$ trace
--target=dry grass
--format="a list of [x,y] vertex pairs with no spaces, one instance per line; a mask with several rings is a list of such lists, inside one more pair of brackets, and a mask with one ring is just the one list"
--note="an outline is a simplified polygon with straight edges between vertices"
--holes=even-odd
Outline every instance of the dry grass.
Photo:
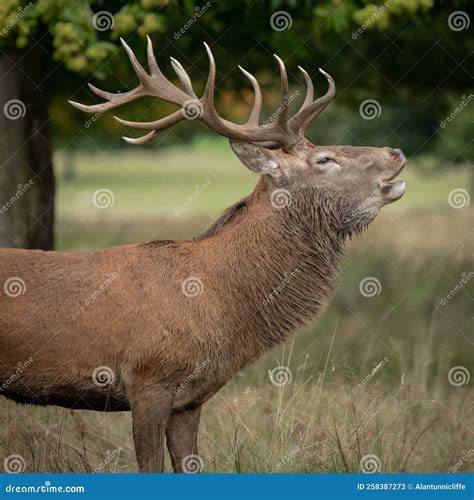
[[[268,381],[261,386],[243,388],[242,381],[236,381],[215,397],[206,408],[200,436],[201,452],[206,472],[358,472],[364,456],[375,455],[383,472],[446,472],[458,462],[457,472],[473,471],[473,458],[462,460],[472,439],[474,397],[470,389],[449,387],[443,376],[434,382],[435,388],[428,391],[418,389],[416,378],[409,373],[391,387],[379,381],[354,395],[350,390],[358,383],[331,373],[308,379],[303,368],[288,386],[277,388]],[[89,412],[73,412],[56,408],[36,410],[2,402],[0,420],[5,432],[1,433],[0,448],[2,456],[18,454],[24,458],[27,472],[136,472],[136,467],[130,433],[130,418],[128,414],[107,415]]]

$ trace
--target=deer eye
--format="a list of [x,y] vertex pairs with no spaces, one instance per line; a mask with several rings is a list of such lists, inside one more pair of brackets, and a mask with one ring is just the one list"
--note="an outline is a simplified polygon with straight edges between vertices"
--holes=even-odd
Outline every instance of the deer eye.
[[332,159],[328,157],[323,157],[317,160],[318,165],[319,164],[326,164],[333,160]]

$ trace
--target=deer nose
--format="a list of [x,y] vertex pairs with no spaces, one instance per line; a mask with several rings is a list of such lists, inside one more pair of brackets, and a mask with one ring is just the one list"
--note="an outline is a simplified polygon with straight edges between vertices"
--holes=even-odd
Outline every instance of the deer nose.
[[406,158],[401,149],[393,149],[392,148],[391,153],[392,158],[398,161],[405,161],[406,159]]

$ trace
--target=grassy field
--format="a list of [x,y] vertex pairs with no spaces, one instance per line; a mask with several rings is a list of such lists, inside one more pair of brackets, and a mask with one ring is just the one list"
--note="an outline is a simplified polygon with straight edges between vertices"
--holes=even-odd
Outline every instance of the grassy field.
[[[468,170],[447,165],[438,175],[421,175],[423,159],[412,159],[404,176],[408,191],[401,201],[386,208],[366,233],[348,244],[340,290],[322,319],[297,334],[290,343],[274,351],[240,373],[205,406],[200,437],[200,451],[206,472],[353,472],[363,470],[425,472],[474,471],[474,337],[472,330],[472,213],[470,207],[454,208],[448,202],[451,191],[468,186]],[[58,250],[90,250],[111,245],[160,238],[189,238],[208,225],[220,211],[252,190],[257,177],[244,169],[232,155],[226,142],[204,139],[192,147],[150,151],[81,154],[77,157],[74,178],[67,180],[66,166],[71,159],[58,153]],[[136,468],[128,414],[104,414],[24,407],[0,400],[0,459],[20,454],[28,471],[58,471],[134,472]],[[274,385],[269,374],[282,369],[288,384]],[[367,279],[376,284],[375,293],[361,293],[362,282]],[[93,203],[95,191],[109,189],[104,198]]]

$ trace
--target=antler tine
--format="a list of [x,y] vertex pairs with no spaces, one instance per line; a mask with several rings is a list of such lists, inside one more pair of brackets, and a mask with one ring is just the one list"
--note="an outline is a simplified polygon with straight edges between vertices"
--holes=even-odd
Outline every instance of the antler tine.
[[281,82],[281,94],[282,100],[279,109],[279,113],[276,119],[277,122],[285,127],[287,126],[288,120],[289,94],[289,90],[288,79],[286,69],[284,63],[280,57],[275,54],[273,54],[279,65]]
[[90,113],[101,113],[137,99],[146,95],[141,86],[128,92],[114,94],[103,91],[91,85],[90,84],[91,89],[98,95],[108,100],[108,102],[95,105],[85,105],[71,100],[67,101],[74,107],[82,111]]
[[307,90],[305,99],[300,109],[301,110],[302,110],[312,103],[314,98],[314,89],[312,81],[309,75],[306,71],[305,69],[298,65],[298,69],[302,72],[305,79]]
[[179,61],[172,57],[170,57],[172,67],[178,76],[183,86],[188,94],[193,98],[198,99],[193,89],[191,80],[189,76]]
[[168,116],[155,121],[147,122],[140,122],[130,121],[124,120],[116,116],[113,117],[121,124],[127,127],[130,127],[141,130],[158,130],[160,131],[166,128],[174,125],[180,121],[184,119],[183,113],[181,109]]
[[227,137],[231,138],[233,137],[232,132],[235,132],[235,125],[221,118],[217,113],[215,109],[214,102],[216,67],[215,61],[211,50],[207,43],[203,41],[209,60],[209,72],[205,88],[202,96],[200,100],[203,106],[203,114],[202,119],[210,128]]
[[142,145],[146,144],[156,137],[156,136],[161,132],[157,130],[153,130],[153,131],[141,137],[137,138],[132,138],[124,136],[122,138],[124,141],[130,144],[135,145]]
[[254,101],[251,113],[245,125],[258,127],[261,112],[262,104],[262,96],[260,86],[258,82],[254,76],[250,73],[240,66],[238,66],[242,73],[249,79],[252,84],[254,91]]
[[212,108],[214,108],[213,102],[214,100],[215,80],[216,74],[216,67],[214,58],[211,50],[207,43],[203,41],[208,57],[210,66],[209,69],[208,77],[204,91],[201,99],[204,103]]
[[128,45],[123,38],[119,38],[128,55],[130,61],[142,85],[146,86],[149,78],[148,74],[141,65],[132,50]]
[[154,54],[153,46],[151,38],[147,35],[147,56],[148,66],[150,71],[152,75],[162,75],[155,57]]
[[318,69],[326,78],[328,82],[328,89],[325,95],[310,104],[303,105],[296,115],[292,117],[289,123],[290,129],[299,135],[303,135],[311,123],[316,117],[320,115],[333,100],[336,92],[335,83],[333,79],[330,75],[320,68]]
[[109,101],[110,101],[123,94],[118,93],[114,93],[102,90],[96,87],[90,83],[88,83],[88,87],[97,95]]

